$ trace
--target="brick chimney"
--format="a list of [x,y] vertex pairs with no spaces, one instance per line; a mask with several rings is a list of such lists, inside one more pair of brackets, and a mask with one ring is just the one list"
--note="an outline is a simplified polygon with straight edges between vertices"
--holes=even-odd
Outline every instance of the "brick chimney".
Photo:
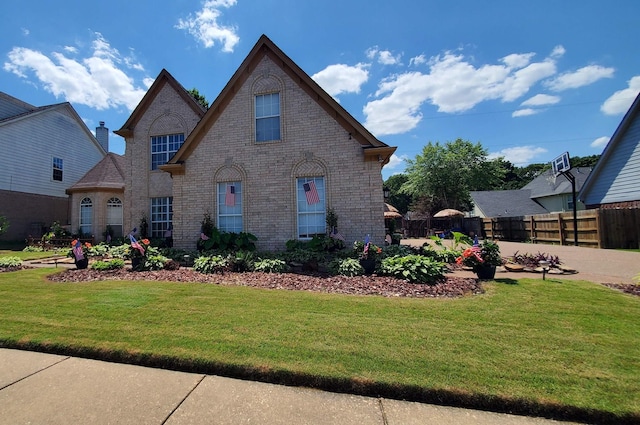
[[103,147],[106,152],[109,152],[109,129],[104,126],[105,122],[103,121],[99,122],[100,126],[96,128],[96,138],[101,146]]

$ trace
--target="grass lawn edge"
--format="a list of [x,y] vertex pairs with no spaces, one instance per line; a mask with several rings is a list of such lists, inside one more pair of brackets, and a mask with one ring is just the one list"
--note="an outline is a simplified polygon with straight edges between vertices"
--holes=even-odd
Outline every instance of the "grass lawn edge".
[[265,368],[195,359],[191,360],[178,357],[162,356],[151,353],[136,353],[118,350],[106,350],[76,345],[71,346],[30,341],[7,339],[0,339],[0,348],[14,349],[83,358],[95,360],[192,373],[211,375],[289,386],[305,387],[332,392],[464,408],[566,421],[575,421],[596,424],[640,424],[640,413],[629,413],[620,415],[606,411],[520,398],[512,398],[458,390],[431,388],[409,385],[307,374],[281,369]]

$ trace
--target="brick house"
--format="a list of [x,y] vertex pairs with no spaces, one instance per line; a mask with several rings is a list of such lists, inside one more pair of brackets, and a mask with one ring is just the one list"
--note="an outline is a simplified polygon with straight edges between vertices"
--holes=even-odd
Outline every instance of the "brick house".
[[283,249],[287,240],[308,238],[326,231],[326,212],[330,207],[337,213],[339,230],[349,243],[370,235],[373,242],[382,244],[384,239],[383,193],[381,169],[395,150],[373,136],[271,41],[263,34],[206,113],[167,71],[163,70],[126,123],[116,133],[125,138],[128,170],[125,176],[125,227],[136,227],[143,216],[147,217],[152,236],[160,238],[167,228],[172,228],[175,248],[195,249],[204,215],[208,213],[220,231],[252,233],[257,236],[259,249]]

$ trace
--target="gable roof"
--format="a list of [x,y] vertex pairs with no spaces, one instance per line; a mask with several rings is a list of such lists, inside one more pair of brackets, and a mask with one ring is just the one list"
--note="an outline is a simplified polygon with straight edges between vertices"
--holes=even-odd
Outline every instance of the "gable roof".
[[[531,191],[531,198],[533,199],[564,194],[572,194],[572,186],[569,180],[563,176],[558,176],[553,182],[553,171],[549,169],[542,173],[522,188]],[[571,168],[570,172],[575,178],[576,191],[580,191],[591,172],[590,167],[577,167],[575,168]]]
[[211,105],[205,115],[187,138],[181,148],[166,165],[160,166],[163,170],[171,172],[182,172],[183,163],[198,145],[208,130],[219,117],[230,102],[238,89],[247,79],[251,73],[265,56],[269,57],[295,82],[342,126],[350,136],[362,145],[366,157],[379,158],[382,165],[388,163],[391,156],[396,148],[387,145],[376,138],[354,118],[332,97],[325,91],[307,74],[265,35],[262,35],[216,99]]
[[587,197],[594,188],[595,183],[610,167],[609,162],[614,153],[625,139],[624,135],[636,119],[640,119],[640,93],[639,93],[620,123],[607,144],[594,168],[592,172],[583,185],[578,196],[579,200],[585,203]]
[[538,214],[545,214],[549,212],[531,198],[531,189],[521,189],[517,190],[481,191],[471,191],[470,194],[474,205],[483,213],[485,217],[514,217]]
[[124,171],[126,167],[124,157],[114,153],[109,153],[91,169],[75,184],[66,190],[67,195],[74,192],[99,190],[102,191],[124,191],[125,185]]
[[149,89],[122,127],[114,133],[126,138],[133,135],[133,131],[137,123],[166,84],[172,87],[191,109],[201,118],[205,113],[205,108],[201,105],[198,102],[166,69],[162,69]]
[[25,105],[26,110],[19,114],[0,119],[0,127],[11,124],[43,114],[44,114],[54,111],[67,111],[77,123],[80,128],[93,143],[102,154],[107,154],[107,152],[104,148],[98,141],[93,133],[87,126],[70,103],[66,102],[38,107],[35,107],[18,100],[7,95],[7,97],[15,100]]

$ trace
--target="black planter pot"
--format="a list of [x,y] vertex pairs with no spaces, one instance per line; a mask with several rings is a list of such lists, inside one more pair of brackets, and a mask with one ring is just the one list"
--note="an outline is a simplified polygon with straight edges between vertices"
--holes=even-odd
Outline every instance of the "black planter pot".
[[84,258],[80,260],[76,260],[75,263],[77,269],[86,269],[88,266],[88,259],[86,258]]
[[376,267],[376,263],[375,259],[360,259],[360,265],[363,267],[365,275],[370,275],[374,273]]
[[133,257],[131,260],[132,268],[134,270],[139,270],[140,267],[142,262],[142,258],[137,257]]
[[484,265],[480,266],[476,266],[474,270],[477,276],[480,280],[489,280],[494,279],[496,271],[496,266],[494,265]]

